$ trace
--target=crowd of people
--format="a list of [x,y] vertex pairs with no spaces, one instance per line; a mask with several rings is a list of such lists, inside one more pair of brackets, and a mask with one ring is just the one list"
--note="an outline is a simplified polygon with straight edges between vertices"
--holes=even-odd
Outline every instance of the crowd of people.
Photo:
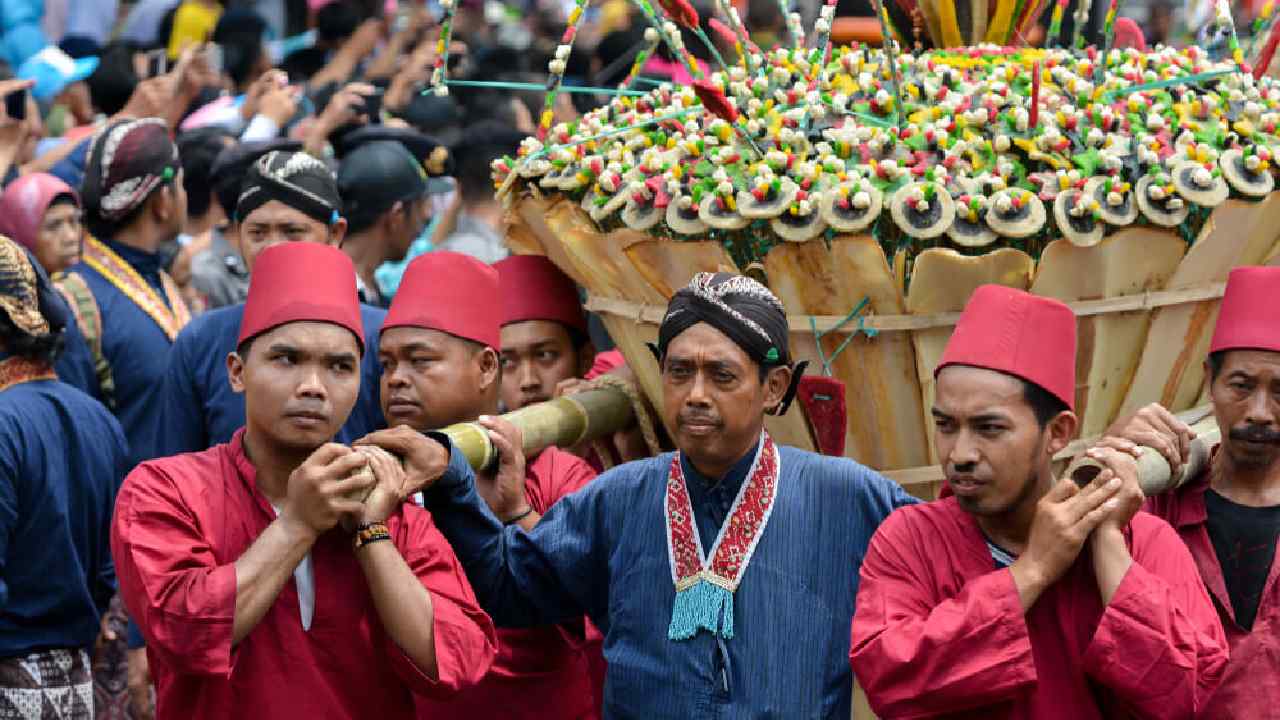
[[[879,717],[1264,718],[1278,701],[1276,546],[1280,530],[1280,267],[1233,271],[1205,363],[1207,392],[1223,436],[1209,470],[1167,495],[1143,497],[1135,459],[1150,446],[1176,469],[1188,461],[1193,431],[1158,404],[1118,421],[1087,453],[1104,469],[1084,487],[1054,475],[1054,459],[1076,436],[1076,321],[1065,304],[996,285],[972,296],[937,367],[933,433],[947,483],[940,500],[924,503],[860,463],[775,444],[763,420],[790,410],[799,378],[783,306],[767,287],[743,275],[699,273],[671,298],[652,349],[661,369],[661,407],[603,443],[525,454],[521,430],[500,414],[606,383],[635,385],[625,360],[585,310],[578,286],[546,257],[508,254],[489,165],[514,151],[542,113],[543,93],[511,89],[553,58],[566,8],[459,3],[448,73],[480,84],[430,92],[440,29],[425,6],[391,12],[365,2],[138,0],[117,24],[116,3],[50,3],[32,24],[5,21],[0,53],[13,69],[0,80],[0,706],[0,718],[303,717],[334,718],[849,718],[856,682]],[[644,42],[626,2],[601,3],[565,73],[585,85],[617,83]],[[474,421],[487,433],[497,460],[478,470],[439,428]],[[777,3],[748,3],[748,21],[761,46],[784,30]],[[569,119],[600,99],[562,94],[550,112]],[[679,81],[682,68],[656,53],[645,73]]]

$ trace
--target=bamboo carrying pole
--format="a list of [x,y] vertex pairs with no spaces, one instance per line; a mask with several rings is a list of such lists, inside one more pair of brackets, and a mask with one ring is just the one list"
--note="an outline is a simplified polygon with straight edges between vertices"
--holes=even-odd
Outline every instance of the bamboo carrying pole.
[[[1178,488],[1187,481],[1196,477],[1208,467],[1214,447],[1220,442],[1221,434],[1214,417],[1202,409],[1194,413],[1200,417],[1183,418],[1185,422],[1189,422],[1195,435],[1190,444],[1189,456],[1178,473],[1174,475],[1168,463],[1158,451],[1148,447],[1141,447],[1138,462],[1138,481],[1145,495],[1149,496]],[[1102,464],[1081,454],[1067,468],[1066,475],[1082,486],[1092,481],[1102,470]]]
[[[555,399],[525,407],[501,416],[522,430],[522,448],[527,457],[551,446],[569,447],[610,435],[625,428],[633,421],[634,413],[632,402],[622,390],[612,387],[605,387]],[[484,428],[474,421],[447,426],[442,431],[464,455],[473,469],[482,470],[491,466],[497,459],[497,454]]]

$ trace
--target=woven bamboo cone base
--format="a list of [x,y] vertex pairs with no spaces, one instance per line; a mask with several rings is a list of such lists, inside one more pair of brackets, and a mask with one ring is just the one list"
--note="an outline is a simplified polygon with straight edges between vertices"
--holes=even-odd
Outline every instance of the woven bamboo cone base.
[[[846,429],[846,454],[872,467],[910,467],[927,463],[928,457],[915,373],[915,352],[907,333],[883,333],[873,339],[859,334],[832,363],[833,375],[844,381],[849,422]],[[869,298],[868,314],[895,315],[905,313],[905,305],[880,245],[868,236],[842,236],[826,242],[785,243],[772,248],[763,262],[772,288],[792,315],[843,315],[855,307],[865,298]],[[824,371],[811,333],[793,333],[791,339],[793,357],[810,361],[809,373],[820,374]],[[823,353],[829,359],[849,333],[832,333],[822,339]],[[845,328],[851,331],[857,326],[851,321]]]
[[[520,207],[508,207],[504,213],[503,220],[503,232],[504,242],[511,253],[523,255],[546,255],[546,251],[542,244],[539,233],[534,231],[531,225],[531,221],[525,217],[526,212],[532,214],[532,210],[524,205],[532,206],[534,201],[531,197],[527,202]],[[533,218],[538,224],[545,225],[540,218]],[[543,230],[543,235],[548,231]]]
[[[995,282],[1073,303],[1080,320],[1077,401],[1083,437],[1094,437],[1118,416],[1155,400],[1179,412],[1202,400],[1202,363],[1216,317],[1222,285],[1233,266],[1264,263],[1280,265],[1280,192],[1258,202],[1231,200],[1216,208],[1190,249],[1177,232],[1141,226],[1121,229],[1093,248],[1078,248],[1062,240],[1049,243],[1037,264],[1024,252],[1006,247],[974,258],[943,248],[926,249],[914,259],[908,293],[903,298],[904,256],[890,266],[876,241],[866,235],[776,245],[763,260],[769,283],[788,309],[795,357],[812,361],[810,373],[823,372],[809,319],[829,329],[867,297],[866,325],[882,329],[874,339],[859,333],[832,365],[832,374],[846,384],[849,421],[846,436],[847,454],[902,481],[922,498],[935,495],[940,481],[929,416],[934,399],[933,371],[951,334],[955,317],[978,285]],[[666,239],[624,229],[602,235],[575,202],[525,196],[511,212],[512,246],[546,254],[592,293],[592,300],[653,401],[662,400],[658,367],[643,344],[654,340],[667,298],[697,271],[738,270],[719,241]],[[770,422],[770,429],[780,441],[812,449],[812,440],[798,410]],[[827,357],[858,327],[856,319],[820,341]]]
[[[1133,379],[1119,413],[1130,413],[1151,402],[1158,402],[1176,411],[1191,407],[1201,394],[1203,382],[1203,362],[1217,317],[1219,301],[1213,300],[1158,308],[1152,314],[1150,326]],[[1280,233],[1280,194],[1273,193],[1260,202],[1229,200],[1216,209],[1168,282],[1166,289],[1175,290],[1225,282],[1232,267],[1259,263],[1270,255]]]
[[[1005,248],[977,257],[964,256],[950,249],[935,248],[924,251],[916,258],[906,304],[908,313],[920,315],[961,311],[974,290],[985,284],[998,284],[1025,290],[1029,286],[1034,266],[1032,258],[1022,251]],[[917,378],[921,392],[922,418],[930,418],[935,396],[933,372],[953,331],[953,326],[913,331],[911,335],[916,352]],[[930,464],[938,462],[931,424],[921,425],[920,430],[927,440]]]
[[564,253],[559,243],[555,241],[555,234],[548,224],[549,211],[555,205],[568,202],[560,198],[552,196],[530,195],[515,206],[509,216],[513,225],[517,223],[536,239],[540,251],[534,254],[544,254],[563,271],[580,285],[587,286],[587,269],[581,268]]
[[[1135,294],[1164,288],[1183,258],[1187,246],[1173,231],[1130,227],[1104,239],[1096,248],[1079,248],[1062,239],[1052,242],[1043,253],[1030,291],[1036,294],[1069,302]],[[1101,434],[1117,414],[1138,363],[1150,321],[1151,310],[1083,316],[1078,318],[1076,413],[1082,420],[1080,434],[1087,437]]]

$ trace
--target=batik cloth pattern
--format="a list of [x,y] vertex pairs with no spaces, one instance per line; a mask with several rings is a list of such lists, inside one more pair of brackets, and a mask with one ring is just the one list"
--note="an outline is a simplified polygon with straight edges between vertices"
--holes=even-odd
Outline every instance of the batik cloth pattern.
[[88,654],[83,650],[54,649],[34,652],[22,657],[0,659],[0,720],[93,720],[92,686]]

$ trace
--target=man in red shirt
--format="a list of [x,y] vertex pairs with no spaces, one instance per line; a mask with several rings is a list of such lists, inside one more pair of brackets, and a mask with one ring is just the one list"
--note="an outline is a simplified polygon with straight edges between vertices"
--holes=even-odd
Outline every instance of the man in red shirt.
[[[586,389],[586,382],[607,374],[616,375],[634,384],[635,379],[618,349],[597,353],[589,337],[586,315],[581,305],[577,285],[546,257],[537,255],[512,255],[492,265],[499,273],[503,309],[500,356],[502,364],[501,402],[504,408],[510,411]],[[651,454],[637,425],[616,432],[609,442],[598,446],[607,451],[609,463],[605,465],[594,447],[574,448],[597,472],[619,463],[646,457]]]
[[1188,718],[1203,712],[1228,660],[1224,635],[1188,552],[1167,523],[1137,510],[1141,502],[1133,457],[1106,447],[1088,451],[1107,468],[1085,488],[1053,477],[1051,462],[1075,434],[1075,317],[1064,304],[1001,286],[980,287],[969,301],[936,371],[935,438],[950,492],[941,500],[896,510],[876,531],[864,560],[852,629],[851,665],[875,712],[886,717],[952,716],[1082,720],[1117,717]]
[[502,363],[501,398],[504,406],[511,410],[552,399],[561,383],[567,380],[584,377],[592,367],[597,353],[588,335],[586,320],[575,283],[543,255],[513,255],[493,264],[499,275],[502,295],[502,317],[500,358]]
[[[531,528],[556,501],[592,481],[596,474],[582,459],[552,446],[524,463],[519,432],[509,424],[496,418],[502,375],[498,351],[503,308],[498,272],[470,256],[439,250],[416,258],[408,267],[383,325],[378,356],[383,368],[381,400],[388,426],[406,425],[420,432],[478,419],[488,429],[499,452],[513,454],[520,460],[509,471],[480,478],[481,493],[495,515],[505,523]],[[421,718],[471,720],[498,717],[537,720],[574,720],[590,716],[595,707],[583,648],[583,629],[580,621],[571,625],[498,630],[498,655],[488,675],[472,689],[446,701],[422,700],[419,713]]]
[[[1221,686],[1210,701],[1205,718],[1262,718],[1275,716],[1280,705],[1280,655],[1276,652],[1280,627],[1280,586],[1277,582],[1276,546],[1280,531],[1280,267],[1237,268],[1230,274],[1205,368],[1209,395],[1222,438],[1209,468],[1174,491],[1150,498],[1144,509],[1170,522],[1190,550],[1224,627],[1231,655]],[[1185,462],[1193,434],[1189,428],[1160,405],[1151,405],[1116,423],[1108,434],[1116,439],[1117,447],[1128,449],[1142,444],[1159,450],[1176,469]]]
[[398,462],[382,451],[358,451],[330,443],[359,396],[363,332],[352,263],[338,248],[312,243],[287,243],[263,251],[256,261],[236,351],[226,359],[231,385],[245,396],[246,426],[229,442],[204,451],[144,462],[129,475],[117,499],[111,542],[124,603],[143,631],[157,688],[157,718],[300,717],[413,718],[415,693],[444,698],[476,682],[487,671],[495,652],[494,628],[477,603],[451,550],[424,510],[403,503],[404,477]]

